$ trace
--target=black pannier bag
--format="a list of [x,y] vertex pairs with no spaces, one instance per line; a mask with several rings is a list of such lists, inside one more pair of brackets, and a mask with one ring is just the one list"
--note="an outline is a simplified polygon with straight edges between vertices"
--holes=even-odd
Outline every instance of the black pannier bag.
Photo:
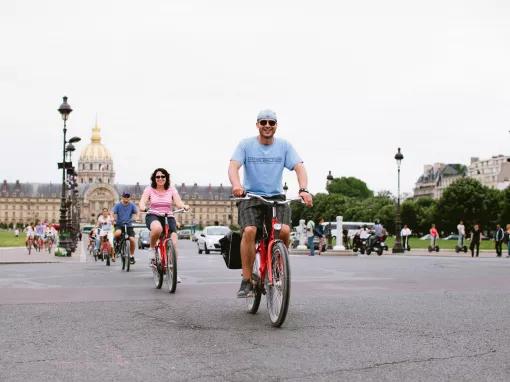
[[221,239],[219,240],[221,248],[221,253],[223,257],[226,264],[227,268],[232,269],[241,269],[242,265],[240,251],[241,236],[239,232],[230,232]]

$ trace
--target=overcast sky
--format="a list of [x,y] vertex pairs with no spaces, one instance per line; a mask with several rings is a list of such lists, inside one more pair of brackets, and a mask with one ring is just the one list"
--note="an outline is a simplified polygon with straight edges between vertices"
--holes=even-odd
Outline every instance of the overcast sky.
[[[62,1],[18,0],[0,2],[0,130],[0,177],[9,181],[59,182],[56,162],[61,160],[62,122],[57,110],[65,94],[74,110],[69,118],[69,136],[82,136],[78,152],[88,144],[97,113],[104,143],[113,155],[117,183],[147,183],[150,172],[157,166],[167,167],[176,183],[228,184],[227,166],[238,140],[256,134],[255,119],[260,108],[273,108],[280,119],[277,135],[291,141],[306,164],[311,192],[324,192],[328,170],[335,176],[354,176],[366,181],[370,189],[396,191],[397,179],[394,155],[400,146],[405,157],[402,166],[402,191],[410,193],[425,164],[436,162],[469,163],[470,156],[487,157],[510,152],[510,1],[407,1],[295,1],[185,0],[135,1]],[[295,174],[287,172],[284,178],[296,192]]]

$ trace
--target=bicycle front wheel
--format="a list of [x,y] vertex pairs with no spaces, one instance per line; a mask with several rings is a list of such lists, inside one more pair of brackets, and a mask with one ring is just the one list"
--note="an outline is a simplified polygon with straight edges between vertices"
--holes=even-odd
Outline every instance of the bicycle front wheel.
[[283,242],[279,241],[274,244],[271,254],[272,276],[272,285],[269,285],[269,277],[266,275],[267,306],[271,322],[274,327],[280,327],[285,320],[287,314],[290,297],[290,269],[287,249]]
[[168,289],[169,293],[174,293],[176,289],[177,285],[177,257],[175,248],[172,241],[168,239],[166,246],[167,255],[166,278],[166,282]]
[[125,262],[126,272],[129,272],[130,270],[130,243],[129,239],[128,239],[124,241],[123,256],[123,262]]

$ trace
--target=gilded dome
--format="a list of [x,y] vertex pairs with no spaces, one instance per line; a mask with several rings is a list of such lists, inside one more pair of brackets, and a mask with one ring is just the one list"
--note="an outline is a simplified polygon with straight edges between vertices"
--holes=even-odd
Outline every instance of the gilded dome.
[[100,128],[96,122],[96,126],[92,130],[91,143],[86,146],[82,151],[80,155],[80,162],[89,161],[111,161],[112,159],[111,155],[107,148],[101,143]]

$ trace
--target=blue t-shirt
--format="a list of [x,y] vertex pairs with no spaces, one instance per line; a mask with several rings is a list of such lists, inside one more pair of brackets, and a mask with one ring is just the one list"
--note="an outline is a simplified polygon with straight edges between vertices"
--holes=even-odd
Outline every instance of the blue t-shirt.
[[132,215],[137,213],[137,208],[131,201],[125,206],[121,201],[114,206],[113,211],[117,216],[116,226],[122,226],[126,223],[128,227],[132,227]]
[[296,165],[302,161],[297,153],[290,143],[283,139],[275,138],[272,144],[266,145],[259,143],[258,137],[253,137],[242,140],[237,147],[231,159],[236,161],[245,166],[244,173],[244,188],[248,192],[264,196],[273,196],[283,194],[282,183],[282,176],[284,167],[292,171]]

